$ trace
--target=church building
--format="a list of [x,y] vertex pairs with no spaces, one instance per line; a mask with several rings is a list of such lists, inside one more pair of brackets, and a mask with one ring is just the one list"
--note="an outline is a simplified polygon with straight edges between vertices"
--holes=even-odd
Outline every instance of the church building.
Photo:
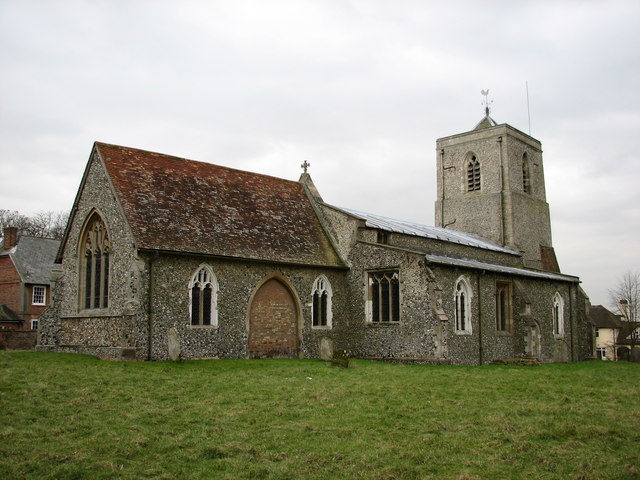
[[305,169],[298,182],[126,147],[95,143],[77,194],[52,275],[52,305],[40,319],[39,350],[94,354],[104,358],[147,360],[214,358],[329,358],[335,349],[346,350],[352,357],[414,362],[477,365],[504,358],[529,357],[545,362],[582,360],[592,355],[587,299],[577,277],[561,273],[553,248],[540,141],[506,124],[498,124],[487,114],[473,130],[437,140],[437,191],[435,228],[326,204]]

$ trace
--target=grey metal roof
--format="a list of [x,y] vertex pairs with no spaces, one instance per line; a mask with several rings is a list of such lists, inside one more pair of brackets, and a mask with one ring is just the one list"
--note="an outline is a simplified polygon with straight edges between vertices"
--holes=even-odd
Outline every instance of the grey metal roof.
[[50,284],[51,270],[55,260],[60,243],[58,240],[26,236],[21,236],[16,247],[12,250],[11,257],[24,283],[46,285]]
[[394,219],[382,216],[339,207],[333,207],[348,214],[364,220],[367,227],[375,228],[387,231],[428,238],[504,253],[515,255],[521,255],[518,251],[504,247],[478,236],[463,232]]
[[433,263],[472,269],[479,270],[483,270],[513,275],[549,280],[579,283],[579,279],[577,277],[549,272],[536,271],[522,268],[512,267],[497,264],[482,262],[475,260],[463,258],[459,258],[436,255],[424,255],[427,261]]

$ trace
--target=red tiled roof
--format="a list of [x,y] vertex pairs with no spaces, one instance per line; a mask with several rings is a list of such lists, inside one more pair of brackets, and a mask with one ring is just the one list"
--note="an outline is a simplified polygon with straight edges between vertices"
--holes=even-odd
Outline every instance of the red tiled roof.
[[132,231],[138,248],[144,249],[214,255],[320,266],[343,266],[321,225],[300,183],[268,176],[146,151],[96,142],[95,147],[105,166]]

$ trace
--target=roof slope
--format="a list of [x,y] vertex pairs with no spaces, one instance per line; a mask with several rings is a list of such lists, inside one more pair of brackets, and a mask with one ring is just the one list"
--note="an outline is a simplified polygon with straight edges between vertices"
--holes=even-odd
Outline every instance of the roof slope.
[[300,183],[263,175],[121,146],[96,143],[95,147],[104,164],[133,233],[138,248],[144,249],[202,254],[320,266],[343,266]]
[[50,284],[51,270],[53,266],[60,243],[60,241],[52,239],[26,236],[21,236],[16,246],[12,251],[11,256],[15,266],[21,278],[23,283],[49,285]]
[[499,245],[481,237],[468,233],[410,222],[339,207],[332,207],[363,220],[364,220],[367,227],[380,229],[386,231],[428,238],[504,253],[515,255],[521,255],[516,251]]
[[4,304],[0,304],[0,322],[22,323],[22,319],[12,310],[8,306]]
[[589,307],[588,317],[594,327],[605,328],[621,328],[622,324],[620,317],[601,305],[594,305]]

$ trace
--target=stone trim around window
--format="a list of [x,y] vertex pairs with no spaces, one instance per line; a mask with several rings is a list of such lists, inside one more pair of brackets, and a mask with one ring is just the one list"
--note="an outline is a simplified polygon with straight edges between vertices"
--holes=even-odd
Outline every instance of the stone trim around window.
[[496,329],[497,333],[507,334],[511,334],[513,325],[512,304],[512,287],[510,282],[497,281],[496,284],[495,297],[496,319]]
[[553,298],[552,314],[553,322],[553,332],[555,337],[559,338],[564,336],[564,301],[558,292],[556,292]]
[[388,269],[390,270],[367,272],[367,300],[366,305],[367,323],[371,325],[391,325],[400,323],[400,284],[399,271],[396,269]]
[[96,210],[87,217],[81,238],[79,249],[80,264],[79,273],[79,306],[81,310],[106,310],[109,306],[110,258],[110,252],[111,248],[108,231],[105,223]]
[[189,326],[193,328],[217,328],[218,324],[218,307],[217,302],[219,287],[216,277],[211,268],[205,264],[201,264],[193,275],[188,285],[189,297]]
[[471,310],[471,306],[472,290],[468,281],[465,276],[460,276],[456,282],[454,290],[455,312],[454,310],[455,326],[455,333],[459,335],[471,335],[472,331]]
[[330,283],[326,276],[320,275],[314,282],[311,293],[312,301],[312,329],[332,329],[332,288]]

